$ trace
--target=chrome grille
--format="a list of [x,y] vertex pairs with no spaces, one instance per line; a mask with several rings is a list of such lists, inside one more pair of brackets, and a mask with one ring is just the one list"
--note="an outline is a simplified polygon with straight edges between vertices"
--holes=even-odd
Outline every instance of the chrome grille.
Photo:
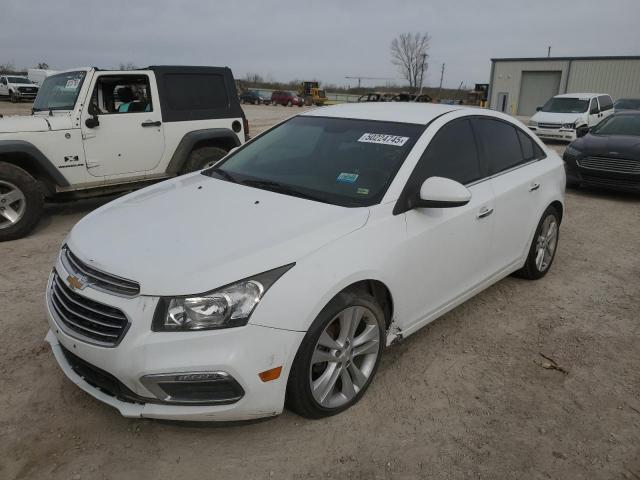
[[561,124],[551,123],[538,123],[538,127],[540,128],[551,129],[559,129],[561,126]]
[[630,174],[640,174],[640,161],[627,159],[606,157],[589,156],[576,161],[579,166],[587,169],[610,172]]
[[74,273],[86,278],[87,282],[91,287],[108,293],[112,293],[120,296],[131,297],[138,295],[140,291],[140,286],[137,282],[100,271],[83,263],[66,245],[62,249],[62,260],[65,267],[70,273]]
[[69,334],[87,341],[104,346],[115,346],[124,335],[128,326],[128,320],[122,311],[79,295],[70,289],[54,269],[49,295],[49,305],[56,316],[61,327]]

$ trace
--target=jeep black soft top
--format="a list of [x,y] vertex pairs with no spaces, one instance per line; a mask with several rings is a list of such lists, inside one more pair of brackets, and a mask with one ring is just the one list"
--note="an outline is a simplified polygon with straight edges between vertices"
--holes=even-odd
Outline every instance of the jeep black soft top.
[[214,118],[245,118],[244,113],[239,103],[234,79],[231,70],[227,67],[193,66],[150,66],[145,69],[153,71],[155,75],[159,93],[163,122],[171,122],[209,119]]

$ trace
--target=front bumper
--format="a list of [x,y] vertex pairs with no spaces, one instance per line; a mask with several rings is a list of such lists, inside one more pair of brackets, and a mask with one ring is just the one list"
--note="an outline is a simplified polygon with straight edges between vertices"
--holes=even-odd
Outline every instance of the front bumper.
[[635,193],[640,193],[640,174],[634,174],[611,172],[580,167],[577,162],[580,157],[567,157],[565,154],[564,161],[567,184],[590,186],[611,190]]
[[529,126],[529,129],[539,137],[540,139],[547,140],[565,141],[570,142],[577,138],[575,129],[562,128],[556,129],[548,129],[537,127]]
[[[278,415],[283,409],[288,373],[304,333],[277,329],[248,324],[243,327],[196,332],[151,332],[151,324],[157,298],[147,297],[122,298],[88,288],[81,292],[83,296],[118,308],[126,314],[131,323],[120,343],[113,347],[105,347],[88,343],[69,334],[59,324],[60,320],[50,303],[50,280],[47,289],[47,313],[50,329],[46,338],[60,367],[69,379],[95,398],[117,409],[124,416],[179,420],[218,421],[238,421]],[[244,395],[233,403],[188,405],[167,402],[149,389],[141,380],[145,376],[165,374],[177,374],[185,372],[225,372],[239,384]],[[73,355],[111,377],[123,387],[116,392],[97,384],[87,376],[82,377],[64,352],[65,349]],[[282,365],[282,373],[277,380],[263,382],[257,374]],[[59,260],[55,266],[61,278],[68,278],[63,265]],[[122,390],[131,393],[122,396]]]

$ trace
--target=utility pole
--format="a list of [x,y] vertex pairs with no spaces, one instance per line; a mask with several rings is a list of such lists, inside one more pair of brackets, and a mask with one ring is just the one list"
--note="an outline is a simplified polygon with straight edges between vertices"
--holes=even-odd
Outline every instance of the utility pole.
[[551,47],[552,46],[548,46],[548,53],[547,57],[550,57]]
[[445,63],[442,64],[441,72],[441,76],[439,88],[438,94],[440,98],[442,88],[444,72],[445,70]]
[[423,53],[422,56],[421,71],[420,82],[420,86],[419,95],[422,95],[423,88],[423,84],[424,70],[426,59],[426,53]]

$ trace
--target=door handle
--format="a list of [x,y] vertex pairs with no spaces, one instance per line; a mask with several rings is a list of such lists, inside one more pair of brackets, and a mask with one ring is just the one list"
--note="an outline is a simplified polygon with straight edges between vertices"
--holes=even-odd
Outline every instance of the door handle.
[[477,214],[477,218],[480,219],[487,217],[493,213],[494,212],[494,208],[490,208],[484,207],[484,208],[480,210],[481,211]]
[[540,184],[538,183],[534,183],[530,186],[529,191],[530,192],[532,192],[539,189],[540,188]]
[[141,123],[141,126],[144,127],[157,127],[161,125],[161,121],[152,121],[148,120]]

